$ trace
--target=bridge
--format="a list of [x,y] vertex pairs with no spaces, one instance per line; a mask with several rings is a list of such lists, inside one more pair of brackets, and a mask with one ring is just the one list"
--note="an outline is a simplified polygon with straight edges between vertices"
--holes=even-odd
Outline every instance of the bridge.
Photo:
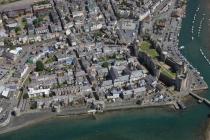
[[197,99],[201,102],[203,102],[209,106],[210,106],[210,100],[209,100],[206,98],[200,96],[192,92],[188,93],[193,97]]

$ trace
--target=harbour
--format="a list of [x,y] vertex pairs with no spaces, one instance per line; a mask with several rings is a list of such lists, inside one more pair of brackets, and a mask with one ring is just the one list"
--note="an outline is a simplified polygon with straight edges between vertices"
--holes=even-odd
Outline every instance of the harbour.
[[[79,120],[71,119],[54,119],[46,121],[6,134],[0,135],[0,139],[15,140],[29,140],[37,139],[41,140],[52,139],[50,140],[59,139],[74,139],[72,140],[91,139],[95,140],[99,139],[103,140],[107,139],[120,140],[134,140],[132,139],[151,140],[155,139],[158,140],[177,140],[175,139],[184,140],[197,140],[199,139],[204,140],[203,134],[204,130],[203,128],[207,121],[207,117],[209,113],[209,107],[205,105],[196,103],[193,100],[186,104],[187,108],[184,112],[174,111],[167,109],[150,108],[127,111],[120,111],[113,113],[106,113],[102,115],[104,116],[99,115],[96,120],[89,118]],[[191,65],[197,69],[201,73],[209,85],[210,83],[210,75],[208,66],[206,63],[202,63],[204,58],[201,54],[200,47],[204,47],[203,43],[205,40],[200,41],[195,37],[192,43],[192,37],[187,34],[191,32],[191,27],[188,23],[192,23],[193,17],[193,13],[188,12],[183,22],[182,29],[180,36],[180,44],[184,45],[182,52],[186,58],[190,61]],[[207,5],[208,1],[202,0],[206,2],[201,2],[201,0],[193,0],[189,2],[188,11],[195,11],[199,8],[196,7],[201,3],[200,7],[198,11],[200,12],[204,9],[203,6]],[[206,92],[198,96],[203,96],[197,100],[199,100],[204,102],[208,101],[203,99],[209,99],[210,92],[206,91]],[[204,29],[200,34],[200,38],[208,36],[207,34],[203,33]],[[206,58],[208,59],[209,51],[205,51]],[[198,17],[197,16],[199,22],[199,15]],[[204,24],[203,28],[206,26]]]

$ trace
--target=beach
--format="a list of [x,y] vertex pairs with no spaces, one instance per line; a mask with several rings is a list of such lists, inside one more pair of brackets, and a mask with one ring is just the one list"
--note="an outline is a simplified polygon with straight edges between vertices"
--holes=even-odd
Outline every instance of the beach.
[[205,140],[210,140],[210,120],[208,120],[208,121],[205,134]]
[[[86,110],[82,109],[76,109],[74,110],[65,110],[59,113],[55,113],[50,111],[33,112],[25,113],[19,116],[15,117],[11,117],[11,121],[10,122],[7,126],[0,128],[0,134],[2,134],[10,132],[15,131],[22,128],[27,127],[31,125],[38,124],[44,121],[52,119],[63,118],[76,118],[78,119],[86,117],[92,117],[96,118],[98,114],[96,114],[92,115],[92,113],[88,113]],[[103,112],[99,113],[99,115],[102,115],[111,112],[119,111],[134,110],[149,108],[167,108],[173,110],[175,110],[173,103],[169,104],[151,105],[146,105],[142,106],[138,105],[120,106],[109,107],[104,110]]]
[[42,112],[38,113],[27,113],[22,115],[18,117],[12,117],[10,122],[9,125],[6,126],[2,128],[0,128],[0,134],[1,134],[17,130],[24,127],[34,124],[38,123],[51,118],[55,116],[55,114],[48,112]]

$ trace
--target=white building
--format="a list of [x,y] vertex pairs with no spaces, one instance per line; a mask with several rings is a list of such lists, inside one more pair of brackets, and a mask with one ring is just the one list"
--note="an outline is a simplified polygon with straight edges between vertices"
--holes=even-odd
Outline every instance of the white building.
[[15,48],[17,49],[11,50],[10,49],[9,53],[12,54],[14,62],[16,59],[17,59],[22,51],[22,48],[20,47]]
[[144,20],[144,19],[150,15],[150,10],[146,10],[148,11],[142,11],[142,13],[140,13],[139,18],[140,21]]
[[4,97],[8,97],[9,95],[10,89],[3,86],[0,86],[0,95],[2,95]]
[[20,47],[15,48],[17,49],[11,50],[10,49],[10,53],[14,54],[12,55],[16,55],[20,54],[21,50],[22,52],[22,48]]
[[74,11],[76,12],[72,12],[73,18],[78,17],[83,17],[84,15],[83,11]]
[[90,27],[91,31],[101,30],[100,29],[104,26],[101,24],[95,24]]
[[21,78],[26,75],[27,71],[29,70],[29,66],[26,64],[25,63],[23,71],[21,73]]
[[29,93],[28,91],[29,98],[41,96],[46,95],[44,96],[49,96],[50,90],[51,89],[39,89],[29,88]]

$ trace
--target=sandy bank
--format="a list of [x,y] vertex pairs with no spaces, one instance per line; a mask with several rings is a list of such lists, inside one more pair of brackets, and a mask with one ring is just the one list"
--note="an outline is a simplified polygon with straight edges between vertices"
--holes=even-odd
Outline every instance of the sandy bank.
[[206,129],[205,132],[206,130],[205,135],[205,140],[210,140],[210,120],[208,120]]
[[[86,110],[85,113],[83,109],[80,111],[77,110],[76,112],[69,111],[59,113],[59,114],[51,112],[43,112],[27,113],[20,116],[11,118],[11,122],[6,127],[0,128],[0,134],[2,134],[14,131],[30,125],[39,123],[43,121],[57,117],[64,117],[81,118],[85,117],[91,114],[88,114]],[[110,107],[104,110],[104,113],[108,112],[113,111],[129,110],[133,109],[148,108],[153,108],[160,107],[158,108],[167,107],[171,107],[171,104],[166,104],[164,105],[152,105],[144,106],[134,105],[125,107],[121,106],[115,107]],[[103,113],[101,114],[102,116],[103,114]]]
[[6,126],[2,128],[0,128],[0,134],[6,133],[9,132],[20,129],[21,128],[28,126],[32,124],[35,124],[45,120],[48,119],[49,119],[56,115],[55,114],[48,112],[42,112],[38,113],[27,113],[20,116],[11,118],[11,120],[9,124],[9,125]]

